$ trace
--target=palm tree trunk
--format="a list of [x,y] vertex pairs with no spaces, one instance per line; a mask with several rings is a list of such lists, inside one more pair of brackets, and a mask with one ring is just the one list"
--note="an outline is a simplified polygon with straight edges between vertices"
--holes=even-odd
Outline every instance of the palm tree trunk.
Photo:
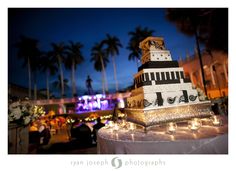
[[46,76],[46,80],[47,94],[47,99],[51,98],[50,97],[49,92],[49,69],[47,69]]
[[59,67],[60,69],[60,73],[61,81],[60,79],[61,83],[61,98],[63,98],[64,94],[64,79],[63,75],[62,64],[61,58],[62,57],[58,56]]
[[34,100],[37,100],[37,84],[35,80],[34,83]]
[[104,64],[102,57],[100,57],[101,62],[102,66],[102,69],[104,73],[104,83],[106,92],[108,92],[108,86],[107,82],[105,69]]
[[104,72],[102,70],[101,74],[102,72],[102,93],[105,94],[105,90],[104,79]]
[[203,81],[204,90],[206,97],[207,95],[206,83],[205,79],[203,65],[202,58],[200,50],[199,39],[198,38],[197,27],[195,30],[195,36],[197,48],[198,55],[199,57],[200,65],[201,73]]
[[114,72],[114,77],[116,85],[116,89],[117,93],[119,89],[118,86],[118,81],[116,75],[117,77],[116,72],[116,68],[115,59],[113,55],[112,57],[113,66]]
[[108,89],[108,84],[107,80],[106,71],[104,67],[104,79],[106,92],[110,91]]
[[[72,98],[74,96],[74,92],[73,79],[73,71],[71,70],[71,84],[72,94]],[[72,70],[73,67],[71,67]]]
[[31,70],[30,59],[28,56],[28,84],[29,88],[28,86],[28,91],[29,99],[31,99]]
[[34,82],[34,100],[37,100],[37,73],[36,72],[38,71],[34,71],[34,80],[33,78]]
[[76,93],[76,89],[75,78],[75,63],[73,59],[72,66],[72,91],[73,97]]

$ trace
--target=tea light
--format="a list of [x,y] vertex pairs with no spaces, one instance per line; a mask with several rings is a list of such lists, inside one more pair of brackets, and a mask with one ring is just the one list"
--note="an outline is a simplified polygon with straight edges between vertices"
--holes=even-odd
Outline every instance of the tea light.
[[131,138],[133,142],[134,140],[134,135],[135,134],[131,133]]
[[113,121],[109,121],[109,124],[108,124],[111,129],[114,125],[114,122]]
[[168,122],[167,129],[167,133],[171,134],[175,133],[177,128],[177,124],[172,122],[170,122],[169,124]]
[[120,125],[122,126],[120,127],[125,127],[126,125],[126,121],[124,120],[122,120]]
[[129,125],[129,129],[130,131],[134,131],[136,127],[137,126],[133,123],[130,123]]
[[117,123],[115,123],[113,129],[114,131],[118,131],[119,129],[119,127]]
[[105,127],[104,128],[108,129],[109,128],[109,124],[105,124]]
[[120,139],[119,138],[119,137],[118,133],[115,134],[116,140]]
[[192,119],[192,120],[188,122],[188,128],[193,131],[197,131],[202,125],[202,123],[200,119],[196,118]]
[[212,118],[212,122],[214,126],[220,126],[222,123],[220,119],[218,118],[220,117],[214,116]]

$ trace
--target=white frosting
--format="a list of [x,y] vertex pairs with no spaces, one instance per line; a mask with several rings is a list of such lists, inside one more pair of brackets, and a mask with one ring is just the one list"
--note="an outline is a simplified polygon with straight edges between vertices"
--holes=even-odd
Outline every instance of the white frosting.
[[[168,107],[183,104],[188,104],[199,103],[199,100],[197,90],[192,88],[192,83],[187,81],[188,80],[182,78],[181,74],[183,74],[183,67],[175,67],[173,68],[147,68],[143,69],[134,75],[135,83],[135,89],[131,91],[131,97],[127,98],[127,106],[131,108],[146,108],[144,109],[153,108]],[[164,48],[164,42],[163,38],[157,38],[149,37],[140,43],[140,47],[141,47],[143,51],[142,62],[144,64],[150,61],[172,61],[171,55],[169,51]],[[160,79],[158,81],[157,74],[158,74]],[[170,82],[177,79],[177,82]],[[169,75],[169,79],[167,79],[167,74]],[[145,85],[142,84],[143,81]]]

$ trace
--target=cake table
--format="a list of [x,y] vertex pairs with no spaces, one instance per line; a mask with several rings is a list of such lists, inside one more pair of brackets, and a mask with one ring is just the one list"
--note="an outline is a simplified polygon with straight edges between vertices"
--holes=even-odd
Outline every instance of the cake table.
[[215,126],[208,124],[203,124],[199,131],[193,132],[187,128],[185,124],[180,123],[177,130],[174,134],[170,134],[166,133],[165,128],[157,126],[152,128],[145,133],[142,128],[136,129],[132,132],[126,129],[120,129],[116,131],[112,131],[112,129],[107,128],[103,128],[98,131],[98,139],[97,150],[98,154],[228,154],[228,130],[227,119],[224,117],[222,126]]

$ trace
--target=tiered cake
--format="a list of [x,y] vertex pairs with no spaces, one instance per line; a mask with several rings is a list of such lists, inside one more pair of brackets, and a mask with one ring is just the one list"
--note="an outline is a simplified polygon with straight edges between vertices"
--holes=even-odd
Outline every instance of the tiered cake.
[[126,110],[128,120],[142,125],[146,127],[162,123],[185,120],[196,117],[207,117],[212,115],[211,104],[209,101],[199,101],[198,92],[192,86],[190,79],[184,76],[183,68],[180,68],[177,61],[172,61],[170,51],[165,49],[164,40],[160,37],[148,37],[140,43],[140,47],[142,50],[142,65],[138,69],[138,73],[134,77],[134,81],[135,89],[131,91],[131,96],[127,100],[127,106]]

